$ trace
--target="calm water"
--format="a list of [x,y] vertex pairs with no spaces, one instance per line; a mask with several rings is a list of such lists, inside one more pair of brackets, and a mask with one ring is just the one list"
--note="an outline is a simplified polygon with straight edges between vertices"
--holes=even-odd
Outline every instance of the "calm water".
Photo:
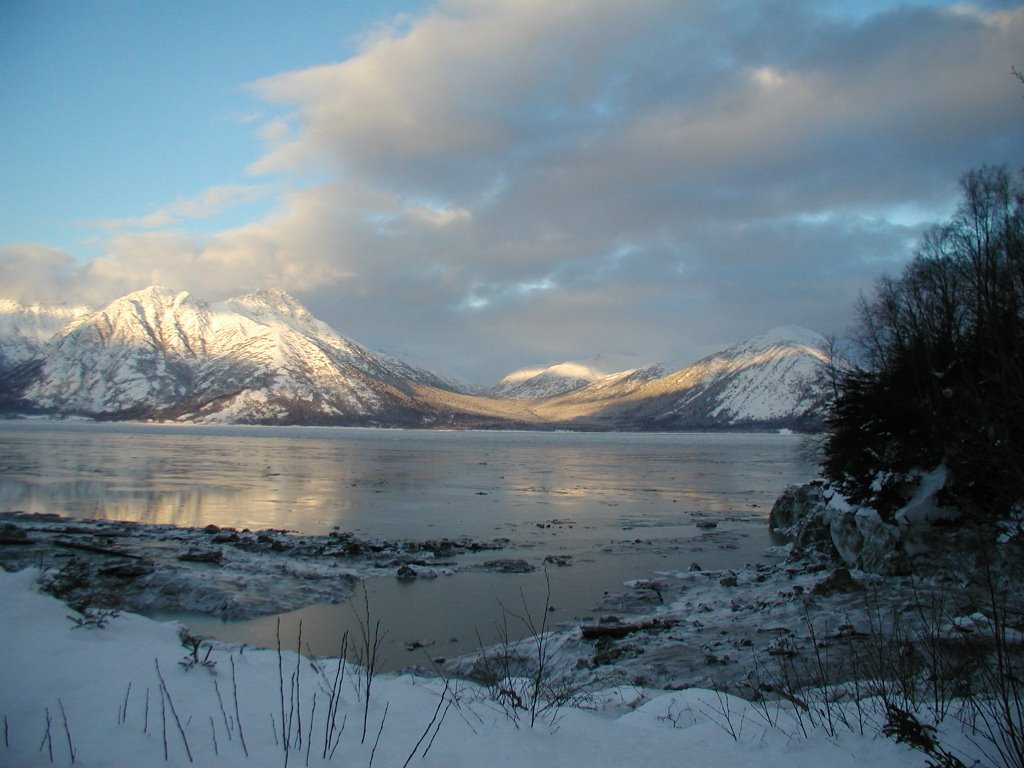
[[[805,481],[816,471],[802,459],[802,438],[795,435],[439,432],[311,428],[212,427],[0,422],[0,511],[55,512],[70,516],[201,526],[211,523],[249,529],[278,528],[319,535],[337,529],[393,539],[508,537],[511,547],[485,557],[522,557],[538,565],[549,554],[571,556],[572,567],[551,569],[552,620],[561,621],[588,613],[607,591],[620,589],[624,579],[649,577],[654,571],[685,569],[695,559],[707,568],[732,567],[760,559],[769,543],[765,522],[773,500],[788,484]],[[543,574],[461,573],[428,581],[401,583],[391,577],[368,580],[372,609],[395,641],[390,667],[418,661],[395,649],[410,639],[430,643],[434,656],[474,649],[477,635],[492,636],[498,598],[507,606],[521,608],[521,590],[533,606],[544,602]],[[353,610],[345,606],[315,606],[285,617],[286,632],[302,619],[305,638],[317,653],[335,653],[340,629],[354,626]],[[266,644],[274,638],[277,617],[233,624],[189,616],[194,631]],[[717,521],[714,531],[697,527],[697,521]]]

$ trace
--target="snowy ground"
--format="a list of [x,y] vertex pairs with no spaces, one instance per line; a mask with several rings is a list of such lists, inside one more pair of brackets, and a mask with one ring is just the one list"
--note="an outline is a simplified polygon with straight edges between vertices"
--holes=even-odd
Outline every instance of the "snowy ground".
[[357,667],[347,666],[343,680],[335,686],[336,661],[313,661],[285,652],[219,647],[197,655],[209,664],[182,665],[190,659],[174,626],[125,613],[110,619],[105,628],[77,627],[67,606],[37,589],[38,571],[30,568],[16,573],[0,573],[0,627],[0,710],[5,726],[0,762],[5,765],[137,766],[154,764],[247,766],[278,765],[482,766],[676,766],[684,764],[794,768],[801,766],[924,765],[924,756],[867,730],[864,735],[846,730],[830,735],[820,728],[799,737],[784,712],[772,727],[754,706],[742,700],[699,689],[671,692],[624,686],[588,695],[585,709],[567,707],[539,718],[532,728],[525,712],[515,722],[482,686],[407,675],[374,678],[362,733],[367,680]]
[[[728,570],[667,571],[609,593],[586,622],[548,627],[543,603],[510,615],[507,642],[469,656],[434,661],[421,649],[421,669],[373,677],[368,703],[365,666],[294,653],[309,646],[283,632],[282,652],[182,636],[182,625],[157,622],[125,611],[113,616],[96,608],[108,601],[142,609],[167,603],[228,616],[280,611],[294,604],[345,599],[359,579],[393,573],[400,564],[423,570],[451,567],[459,579],[460,558],[491,558],[503,542],[384,542],[338,534],[308,538],[277,531],[245,532],[7,515],[0,519],[0,562],[18,572],[0,572],[0,713],[4,727],[0,765],[143,765],[147,764],[516,766],[635,765],[767,766],[926,765],[926,757],[879,734],[886,719],[875,699],[831,699],[834,684],[849,679],[852,651],[899,622],[906,639],[940,598],[943,620],[951,619],[950,639],[977,631],[978,605],[966,577],[931,553],[929,577],[883,578],[839,567],[833,559],[813,559]],[[971,766],[976,750],[950,716],[940,726],[941,742]],[[794,692],[824,711],[831,726],[794,704]],[[357,635],[349,637],[347,659],[365,660],[369,655]],[[524,620],[548,633],[523,641]],[[35,566],[69,561],[69,554],[87,569]],[[544,696],[535,698],[531,674],[544,685]],[[824,697],[803,689],[824,683]],[[40,591],[40,581],[67,602]],[[962,558],[962,545],[948,551]]]

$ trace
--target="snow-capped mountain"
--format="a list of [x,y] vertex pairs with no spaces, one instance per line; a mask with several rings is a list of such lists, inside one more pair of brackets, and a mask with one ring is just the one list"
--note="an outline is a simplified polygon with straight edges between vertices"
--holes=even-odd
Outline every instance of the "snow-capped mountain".
[[546,402],[540,412],[547,418],[572,420],[576,423],[654,429],[713,429],[727,427],[763,427],[770,426],[808,428],[821,424],[830,392],[823,375],[828,360],[825,337],[807,329],[787,326],[773,329],[666,376],[637,381],[635,377],[618,381],[600,381]]
[[668,375],[657,365],[607,375],[583,365],[569,363],[511,373],[485,397],[398,359],[369,351],[316,318],[301,304],[282,290],[270,289],[212,304],[185,292],[152,286],[123,297],[96,311],[0,304],[0,348],[8,367],[0,372],[0,407],[6,411],[76,414],[108,419],[149,418],[221,423],[352,424],[390,426],[507,427],[609,429],[701,429],[785,427],[812,428],[821,424],[829,393],[823,374],[828,359],[824,337],[801,328],[780,327]]
[[447,383],[432,374],[367,350],[315,319],[301,304],[281,290],[268,290],[210,305],[188,293],[152,286],[116,300],[104,308],[74,320],[49,342],[35,372],[22,388],[21,398],[41,410],[109,417],[176,417],[204,421],[314,423],[372,423],[376,418],[398,423],[416,419],[424,409],[413,395],[414,386],[447,388]]
[[543,368],[527,368],[516,371],[506,376],[488,392],[491,396],[499,398],[546,398],[562,394],[585,386],[606,375],[594,368],[576,363],[566,362]]
[[87,307],[47,306],[38,304],[26,305],[7,299],[0,299],[0,376],[16,367],[39,357],[43,347],[56,333],[73,320],[89,311]]
[[738,344],[667,377],[663,382],[667,395],[658,398],[659,407],[652,417],[659,424],[693,423],[708,426],[722,425],[775,424],[782,426],[802,426],[822,419],[829,396],[829,389],[823,375],[828,362],[827,343],[823,336],[807,329],[791,326],[783,326]]

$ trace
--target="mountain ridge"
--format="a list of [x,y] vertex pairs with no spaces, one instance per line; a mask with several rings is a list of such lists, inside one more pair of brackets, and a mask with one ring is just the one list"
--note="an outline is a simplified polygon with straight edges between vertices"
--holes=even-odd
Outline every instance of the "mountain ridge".
[[[3,409],[8,413],[72,414],[104,419],[151,419],[207,423],[326,424],[447,428],[701,429],[816,428],[821,424],[828,398],[822,374],[827,361],[825,339],[811,330],[783,325],[668,374],[657,364],[609,374],[575,362],[516,371],[483,395],[430,371],[366,349],[313,316],[305,306],[281,289],[266,289],[211,304],[187,292],[151,285],[88,313],[77,310],[64,316],[71,319],[44,342],[38,342],[51,326],[3,323],[3,309],[28,317],[11,302],[0,304],[0,349],[23,349],[15,365],[0,372]],[[18,333],[36,338],[36,347],[24,346]]]

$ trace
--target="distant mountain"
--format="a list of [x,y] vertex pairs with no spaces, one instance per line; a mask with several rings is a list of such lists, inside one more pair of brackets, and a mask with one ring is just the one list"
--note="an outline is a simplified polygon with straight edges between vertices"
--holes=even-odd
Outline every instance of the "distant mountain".
[[70,322],[89,311],[87,307],[45,306],[37,304],[25,305],[6,299],[0,299],[0,375],[39,357],[44,346],[53,336]]
[[821,425],[829,393],[822,374],[827,360],[824,337],[801,328],[780,327],[668,375],[657,365],[606,375],[586,366],[569,363],[511,373],[485,397],[427,370],[366,349],[314,317],[304,306],[282,290],[271,289],[211,304],[188,293],[152,286],[123,297],[96,311],[0,304],[0,408],[8,412],[90,416],[103,419],[149,419],[223,423],[320,424],[458,428],[485,427],[672,430],[788,427],[811,430]]
[[786,427],[808,429],[822,425],[830,394],[823,375],[828,358],[825,337],[804,328],[782,326],[708,357],[667,376],[632,376],[610,381],[602,380],[546,402],[538,411],[545,419],[570,420],[580,425],[656,429],[700,429]]
[[501,398],[544,398],[562,394],[587,385],[606,375],[596,369],[576,363],[567,362],[543,368],[529,368],[516,371],[506,376],[488,392],[491,396]]

